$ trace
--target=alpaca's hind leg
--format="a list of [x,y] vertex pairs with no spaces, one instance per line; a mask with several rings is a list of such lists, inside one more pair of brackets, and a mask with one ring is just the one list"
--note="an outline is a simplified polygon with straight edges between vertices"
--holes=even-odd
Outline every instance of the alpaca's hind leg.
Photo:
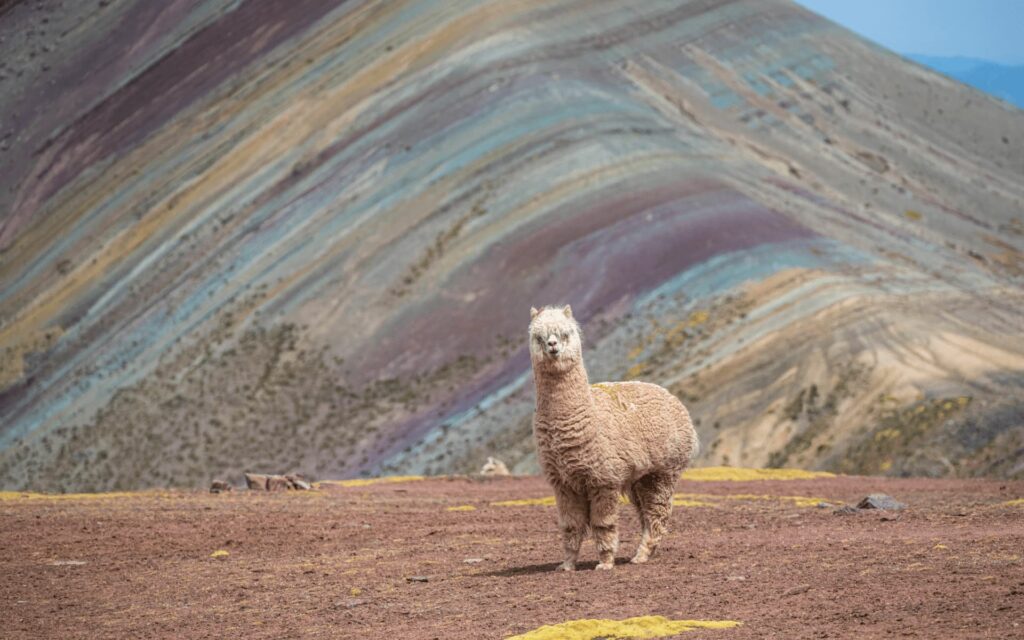
[[[638,482],[630,486],[630,500],[637,512],[639,521],[641,526],[641,533],[640,546],[646,546],[650,536],[649,523],[643,501],[643,496],[639,489]],[[631,561],[636,562],[635,556]]]
[[648,529],[648,525],[645,512],[642,503],[642,496],[637,492],[637,488],[634,483],[629,490],[629,498],[631,503],[637,512],[642,531],[646,531]]
[[644,514],[643,520],[645,525],[637,551],[630,561],[634,563],[645,563],[654,552],[662,538],[667,532],[668,523],[672,508],[672,498],[678,473],[657,473],[647,475],[634,484],[634,490],[639,496]]
[[616,488],[597,491],[592,495],[590,505],[590,523],[599,554],[599,563],[596,568],[603,570],[612,569],[614,565],[614,555],[618,548],[618,535],[617,526],[620,491]]
[[574,571],[581,544],[587,533],[589,526],[589,504],[586,498],[566,488],[555,487],[555,496],[565,555],[565,559],[558,569],[564,571]]

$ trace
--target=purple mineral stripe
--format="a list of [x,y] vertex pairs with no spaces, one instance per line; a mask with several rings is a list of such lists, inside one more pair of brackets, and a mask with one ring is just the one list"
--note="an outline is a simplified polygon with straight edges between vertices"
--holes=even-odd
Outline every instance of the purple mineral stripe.
[[570,209],[545,216],[545,222],[523,230],[457,271],[444,285],[445,292],[472,291],[478,295],[470,302],[438,296],[409,311],[382,331],[381,340],[354,358],[362,364],[356,370],[382,372],[388,377],[440,367],[445,353],[483,354],[497,335],[517,335],[522,332],[522,317],[514,311],[549,302],[568,301],[594,312],[625,297],[633,298],[713,256],[763,244],[815,235],[808,229],[734,191],[708,180],[681,180],[615,197],[597,198],[590,207],[575,202]]
[[[70,182],[90,165],[133,146],[162,127],[174,116],[206,96],[214,88],[276,46],[306,29],[329,11],[343,4],[343,0],[263,0],[245,2],[168,53],[128,84],[89,111],[40,151],[41,159],[27,179],[14,208],[16,215],[7,220],[0,232],[0,249],[7,248],[21,225],[31,218],[44,201]],[[270,24],[279,28],[265,30],[259,28]]]

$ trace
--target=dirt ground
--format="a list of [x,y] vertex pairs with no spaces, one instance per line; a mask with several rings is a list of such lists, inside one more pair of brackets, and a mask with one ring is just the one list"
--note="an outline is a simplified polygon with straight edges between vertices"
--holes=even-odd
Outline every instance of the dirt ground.
[[[1024,638],[1024,482],[846,477],[807,480],[731,482],[680,482],[672,533],[648,566],[625,565],[638,536],[636,516],[623,504],[621,563],[613,572],[594,572],[595,549],[587,542],[580,571],[568,574],[554,571],[560,552],[553,507],[545,504],[494,504],[550,496],[541,478],[492,479],[440,478],[350,486],[324,483],[318,491],[281,494],[170,492],[59,497],[4,493],[0,503],[0,635],[4,638],[307,638],[467,639],[502,638],[573,620],[665,616],[669,620],[739,621],[739,627],[687,631],[678,637],[697,638]],[[816,502],[851,503],[871,492],[885,492],[910,505],[906,511],[836,515]]]

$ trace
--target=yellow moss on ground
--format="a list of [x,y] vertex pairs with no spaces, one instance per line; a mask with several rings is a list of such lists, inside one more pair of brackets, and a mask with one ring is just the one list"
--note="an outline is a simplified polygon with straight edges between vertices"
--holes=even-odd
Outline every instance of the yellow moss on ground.
[[1002,506],[1020,506],[1024,507],[1024,498],[1019,498],[1021,499],[1016,499],[1012,500],[1002,503]]
[[644,639],[666,637],[689,631],[700,629],[726,629],[740,626],[742,622],[732,621],[694,620],[671,620],[662,616],[642,616],[621,620],[599,619],[588,619],[576,620],[554,625],[545,625],[527,633],[506,638],[506,640],[594,640],[600,638],[640,638]]
[[712,503],[700,500],[691,499],[673,496],[672,502],[673,506],[684,507],[709,507],[714,506]]
[[741,500],[774,500],[790,502],[799,507],[814,507],[823,502],[828,503],[831,501],[817,497],[789,496],[753,495],[747,494],[738,494],[725,496],[730,499]]
[[30,500],[65,501],[78,501],[135,498],[169,497],[171,493],[164,491],[111,492],[85,493],[51,494],[28,492],[6,491],[0,491],[0,502]]
[[472,505],[460,505],[458,506],[453,506],[447,507],[447,511],[456,511],[454,512],[463,511],[472,511],[476,510],[476,507]]
[[389,476],[373,478],[362,478],[343,480],[326,480],[316,483],[317,486],[322,485],[332,485],[346,487],[362,487],[377,484],[399,483],[425,480],[424,476],[411,476]]
[[835,477],[835,474],[826,472],[784,468],[772,469],[765,469],[719,466],[690,469],[683,472],[682,479],[693,481],[743,481],[766,480],[794,480]]
[[492,501],[491,506],[498,506],[502,507],[511,506],[555,506],[555,500],[554,496],[547,496],[545,497],[537,498],[521,499],[493,502]]
[[[678,493],[673,495],[673,505],[680,507],[716,507],[716,502],[725,500],[742,501],[769,501],[788,502],[799,507],[814,507],[823,502],[830,503],[834,501],[819,497],[795,496],[777,496],[762,494],[715,494],[693,493]],[[491,503],[491,506],[506,507],[531,506],[555,506],[555,499],[552,495],[547,497],[509,500]],[[628,504],[628,500],[622,497],[619,503]],[[450,506],[448,510],[462,510]]]
[[[777,496],[761,494],[712,494],[690,493],[678,493],[673,496],[673,505],[691,506],[683,504],[687,501],[712,501],[706,506],[716,506],[712,503],[717,500],[756,501],[771,501],[790,502],[799,507],[813,507],[822,502],[829,503],[833,501],[817,497],[793,496]],[[703,505],[691,505],[695,506],[705,506]]]

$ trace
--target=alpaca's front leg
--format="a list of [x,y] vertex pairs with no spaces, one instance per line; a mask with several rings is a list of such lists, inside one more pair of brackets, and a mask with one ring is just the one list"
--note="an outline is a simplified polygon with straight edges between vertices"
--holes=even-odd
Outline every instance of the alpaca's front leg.
[[587,533],[589,517],[589,503],[584,497],[567,488],[555,486],[555,492],[556,504],[558,512],[560,529],[562,534],[565,559],[558,569],[564,571],[574,571],[582,542]]
[[608,570],[614,568],[614,555],[618,548],[618,537],[617,526],[619,502],[619,491],[617,488],[601,490],[594,493],[590,503],[590,522],[599,554],[599,563],[596,568],[602,570]]

